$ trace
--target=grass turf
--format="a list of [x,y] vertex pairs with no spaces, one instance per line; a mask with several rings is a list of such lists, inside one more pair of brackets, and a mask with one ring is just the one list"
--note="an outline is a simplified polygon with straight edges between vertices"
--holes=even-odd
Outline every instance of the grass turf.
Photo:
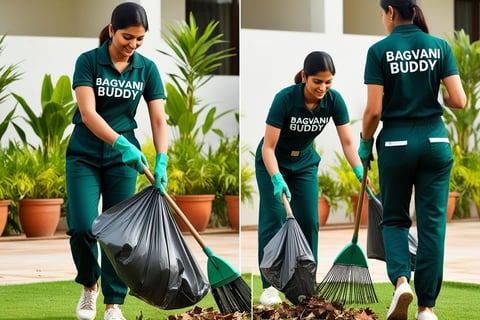
[[[444,282],[435,308],[435,312],[439,319],[459,320],[474,319],[479,319],[480,307],[478,303],[480,296],[480,285],[454,282]],[[374,283],[375,291],[378,299],[377,303],[365,305],[345,305],[346,309],[352,307],[356,309],[368,307],[374,311],[380,320],[386,319],[387,310],[393,296],[393,286],[389,283]],[[253,283],[252,287],[253,293],[253,304],[259,304],[259,298],[262,292],[262,286],[259,276],[253,276]],[[408,319],[415,319],[415,313],[417,309],[417,303],[415,293],[414,294],[414,299],[411,304],[409,310],[409,315]],[[411,282],[412,289],[414,292],[413,284]],[[283,295],[281,294],[282,299],[284,299]]]
[[[60,320],[75,319],[75,309],[80,293],[80,286],[72,281],[61,281],[19,285],[0,286],[0,320],[26,320],[41,319]],[[440,319],[477,319],[480,309],[477,302],[480,301],[480,285],[451,282],[444,282],[435,310]],[[152,306],[132,296],[127,296],[126,303],[121,307],[126,319],[133,320],[142,312],[144,320],[165,320],[170,315],[178,315],[184,311],[192,309],[192,307],[176,310],[162,310]],[[375,283],[374,285],[379,301],[378,303],[368,305],[377,315],[379,319],[385,319],[387,308],[392,298],[393,288],[389,283]],[[244,278],[253,290],[253,303],[258,304],[262,289],[259,277],[246,274]],[[196,305],[202,307],[216,307],[215,301],[210,293]],[[103,307],[103,298],[100,294],[97,302],[98,318],[101,319]],[[414,319],[416,308],[416,300],[413,301],[409,311],[409,319]],[[355,309],[366,307],[366,305],[352,305]]]

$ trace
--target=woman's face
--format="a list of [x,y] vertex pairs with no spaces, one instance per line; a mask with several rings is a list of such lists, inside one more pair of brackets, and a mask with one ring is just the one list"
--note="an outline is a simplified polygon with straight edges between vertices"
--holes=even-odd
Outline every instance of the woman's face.
[[112,39],[111,44],[113,49],[117,55],[125,58],[129,58],[134,52],[137,49],[142,45],[144,38],[146,32],[144,27],[140,25],[136,26],[131,26],[125,29],[119,29],[114,32],[110,24],[110,35]]
[[323,98],[332,85],[333,77],[332,73],[329,71],[322,71],[312,75],[311,75],[306,78],[304,91],[306,100],[319,100]]

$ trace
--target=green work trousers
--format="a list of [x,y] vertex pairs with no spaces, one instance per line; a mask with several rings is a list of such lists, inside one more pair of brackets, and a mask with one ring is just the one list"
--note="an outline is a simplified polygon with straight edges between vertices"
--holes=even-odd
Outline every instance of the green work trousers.
[[[313,149],[293,157],[289,155],[284,156],[277,154],[277,159],[280,170],[288,186],[291,193],[291,207],[294,215],[304,234],[306,239],[309,244],[316,262],[317,262],[318,238],[319,223],[318,218],[318,166],[320,159],[319,155]],[[282,227],[286,220],[286,211],[283,205],[274,196],[271,178],[266,169],[259,153],[260,149],[257,151],[256,168],[256,178],[260,196],[259,211],[258,234],[258,260],[260,265],[263,258],[263,249],[273,237]],[[263,289],[271,286],[266,279],[262,276]]]
[[[66,176],[68,203],[67,212],[68,234],[70,238],[70,244],[72,255],[77,271],[76,282],[87,287],[93,286],[101,276],[101,286],[104,297],[104,304],[123,304],[128,288],[116,273],[105,253],[101,249],[101,267],[98,261],[98,247],[96,239],[92,236],[92,225],[99,212],[99,200],[101,195],[103,211],[132,196],[135,191],[137,172],[133,169],[123,164],[120,153],[96,137],[83,125],[76,125],[71,137],[67,151]],[[125,137],[138,146],[138,142],[134,137],[133,132],[123,133]]]
[[377,141],[378,161],[383,214],[382,231],[386,254],[387,273],[393,285],[401,275],[411,279],[408,239],[409,229],[412,223],[409,211],[412,189],[414,190],[415,209],[418,237],[414,283],[419,305],[433,307],[440,291],[443,277],[444,250],[446,226],[446,212],[449,189],[450,173],[453,162],[452,154],[445,127],[440,117],[420,120],[385,122]]

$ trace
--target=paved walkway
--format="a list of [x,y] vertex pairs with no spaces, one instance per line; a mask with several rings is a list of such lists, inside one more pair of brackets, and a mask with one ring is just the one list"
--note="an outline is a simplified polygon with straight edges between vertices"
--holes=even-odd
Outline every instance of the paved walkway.
[[[65,234],[58,234],[50,239],[33,239],[22,236],[8,237],[0,237],[0,285],[27,283],[63,280],[72,280],[75,276],[75,268],[70,254],[68,238]],[[480,242],[480,219],[448,223],[447,229],[446,250],[444,272],[444,280],[480,284],[480,257],[478,249]],[[257,230],[244,230],[240,233],[227,232],[230,230],[210,230],[202,234],[202,238],[215,254],[230,262],[233,266],[243,273],[250,272],[254,274],[259,274],[256,255],[257,239]],[[351,239],[352,235],[352,226],[328,226],[320,230],[319,255],[319,262],[317,280],[321,280],[331,267],[336,256]],[[385,265],[382,261],[369,260],[369,271],[374,282],[387,282]],[[202,268],[206,269],[207,257],[191,235],[185,235],[187,242]],[[365,249],[366,229],[360,228],[359,243]]]

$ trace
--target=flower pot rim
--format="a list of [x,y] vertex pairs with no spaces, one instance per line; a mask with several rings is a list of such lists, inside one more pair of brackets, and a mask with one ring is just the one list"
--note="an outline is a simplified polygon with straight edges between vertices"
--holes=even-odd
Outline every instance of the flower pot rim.
[[189,201],[190,198],[192,198],[192,201],[197,201],[194,199],[198,199],[207,200],[212,199],[212,201],[215,197],[215,194],[181,194],[177,195],[172,195],[172,197],[173,199],[180,198],[183,200]]
[[23,199],[19,199],[19,203],[38,204],[47,204],[45,203],[54,204],[62,204],[64,203],[64,199],[62,198],[25,198]]

